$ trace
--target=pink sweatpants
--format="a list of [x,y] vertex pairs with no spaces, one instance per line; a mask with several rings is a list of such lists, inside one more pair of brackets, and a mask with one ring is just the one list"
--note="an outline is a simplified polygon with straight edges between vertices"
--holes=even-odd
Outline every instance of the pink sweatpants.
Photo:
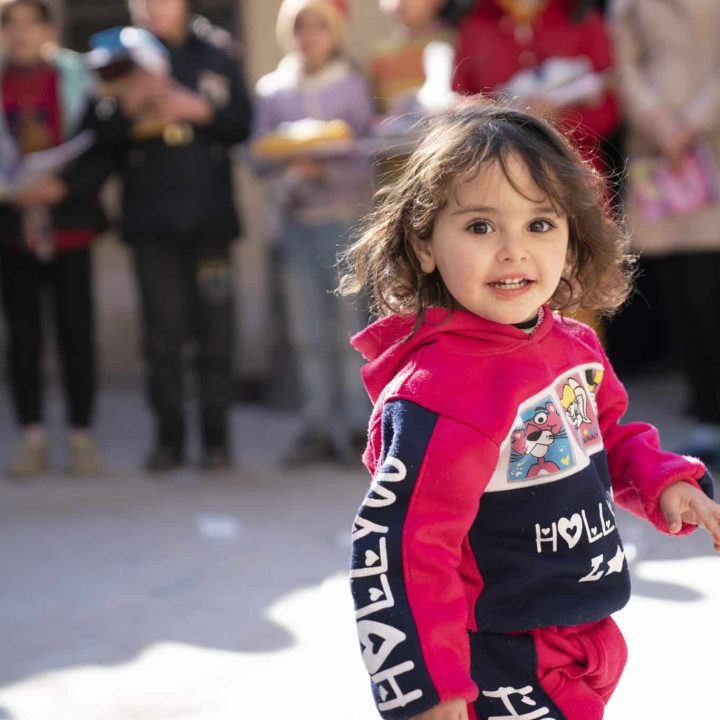
[[471,720],[486,720],[490,718],[531,718],[539,720],[601,720],[607,703],[619,680],[627,659],[627,649],[620,630],[610,617],[598,622],[574,627],[549,627],[518,634],[477,633],[471,635],[472,674],[480,689],[480,698],[468,708]]

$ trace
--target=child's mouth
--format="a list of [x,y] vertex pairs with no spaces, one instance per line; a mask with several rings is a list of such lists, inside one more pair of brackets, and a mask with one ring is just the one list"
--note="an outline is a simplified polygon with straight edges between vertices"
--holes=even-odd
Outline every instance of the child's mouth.
[[526,278],[509,278],[507,279],[501,280],[488,283],[489,286],[500,290],[519,290],[528,286],[533,281]]

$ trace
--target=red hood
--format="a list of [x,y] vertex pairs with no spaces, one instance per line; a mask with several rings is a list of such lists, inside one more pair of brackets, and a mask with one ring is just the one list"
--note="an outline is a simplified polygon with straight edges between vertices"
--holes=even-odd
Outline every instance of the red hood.
[[[457,310],[451,313],[447,309],[434,308],[427,311],[422,324],[415,334],[410,337],[415,321],[415,314],[405,316],[391,315],[378,320],[352,338],[351,343],[368,362],[362,369],[362,377],[373,404],[385,387],[405,364],[410,356],[422,347],[440,343],[450,351],[474,355],[490,355],[506,353],[531,339],[525,332],[511,325],[506,325],[487,320],[467,311]],[[552,312],[545,306],[543,319],[532,335],[532,340],[540,340],[550,329],[553,322]]]

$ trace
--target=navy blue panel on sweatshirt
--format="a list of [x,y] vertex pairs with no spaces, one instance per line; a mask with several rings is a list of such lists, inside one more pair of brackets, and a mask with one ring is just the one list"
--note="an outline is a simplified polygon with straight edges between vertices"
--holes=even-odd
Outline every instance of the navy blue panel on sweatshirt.
[[439,698],[425,666],[415,623],[409,605],[404,583],[402,541],[404,523],[421,464],[437,421],[437,415],[411,402],[393,401],[384,406],[382,421],[382,456],[372,485],[358,513],[353,529],[353,547],[351,563],[351,583],[363,659],[371,676],[373,693],[380,713],[384,718],[398,719],[421,713],[439,703]]
[[475,606],[475,615],[479,630],[494,632],[522,631],[550,625],[576,625],[601,620],[624,606],[629,599],[630,583],[622,543],[616,526],[605,453],[601,452],[592,456],[589,466],[575,474],[560,480],[509,491],[485,493],[481,500],[479,513],[469,537],[485,587]]

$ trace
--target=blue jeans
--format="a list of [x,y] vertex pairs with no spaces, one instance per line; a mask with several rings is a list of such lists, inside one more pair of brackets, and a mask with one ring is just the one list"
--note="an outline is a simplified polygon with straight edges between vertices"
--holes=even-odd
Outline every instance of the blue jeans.
[[369,401],[361,380],[362,357],[349,344],[350,337],[365,326],[366,316],[363,300],[340,298],[332,293],[338,284],[336,265],[338,252],[346,246],[350,228],[348,223],[334,221],[311,225],[301,223],[294,219],[286,219],[282,241],[283,292],[290,337],[298,368],[301,386],[302,413],[308,429],[329,433],[341,446],[347,443],[352,433],[366,429],[370,408]]

